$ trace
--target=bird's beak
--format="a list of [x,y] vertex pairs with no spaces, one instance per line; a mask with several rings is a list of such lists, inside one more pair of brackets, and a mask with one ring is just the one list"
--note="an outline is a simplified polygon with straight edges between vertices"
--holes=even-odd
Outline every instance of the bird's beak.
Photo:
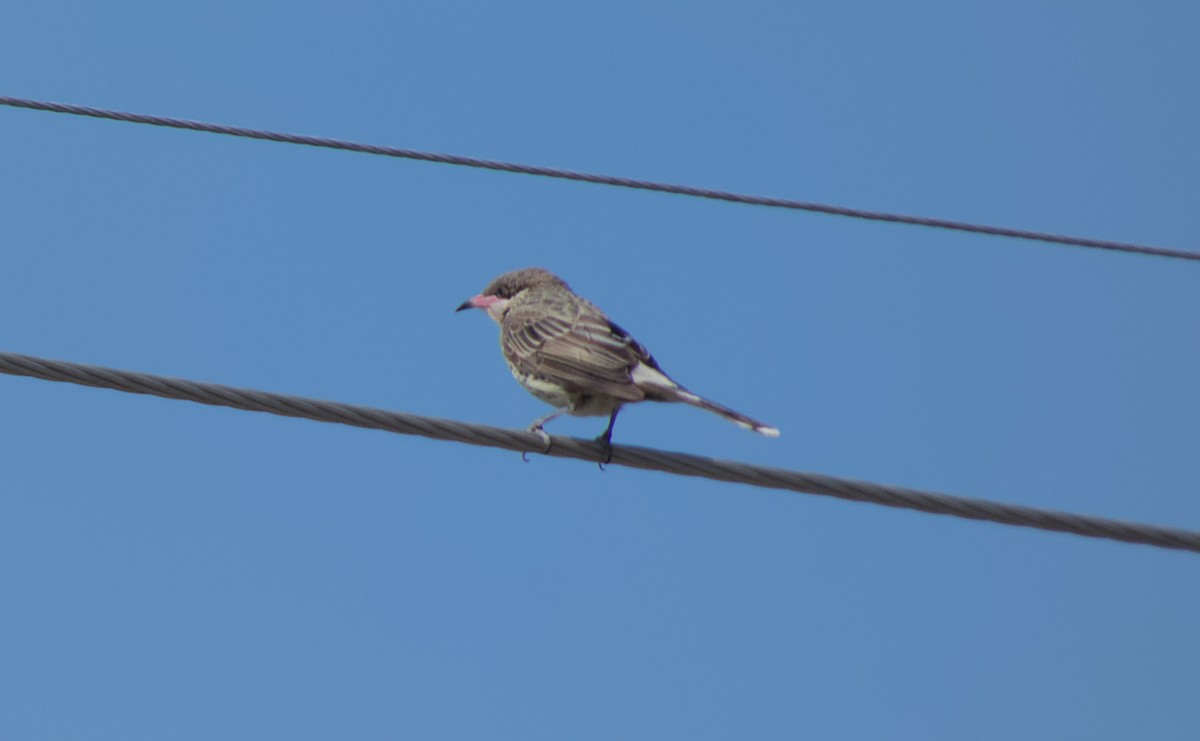
[[509,299],[503,299],[495,295],[486,295],[482,294],[471,298],[459,306],[455,311],[460,311],[472,308],[476,308],[485,310],[489,317],[498,323],[501,322]]
[[496,302],[500,300],[497,296],[493,296],[480,294],[469,299],[456,308],[456,312],[474,308],[486,309]]
[[475,308],[481,308],[485,306],[484,300],[484,296],[481,295],[477,296],[473,296],[460,304],[455,310],[456,312],[460,312],[464,309]]

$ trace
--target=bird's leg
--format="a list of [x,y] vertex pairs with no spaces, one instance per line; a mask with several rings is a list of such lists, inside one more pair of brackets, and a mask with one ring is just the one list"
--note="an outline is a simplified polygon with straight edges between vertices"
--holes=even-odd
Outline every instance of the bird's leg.
[[598,464],[603,471],[605,465],[611,462],[613,456],[613,452],[611,442],[612,432],[620,407],[612,411],[607,427],[602,434],[598,436],[595,440],[603,444],[606,452],[605,459]]
[[[569,405],[558,409],[536,420],[529,426],[528,431],[538,434],[546,446],[542,454],[548,454],[552,447],[552,442],[550,436],[542,429],[544,424],[572,410],[573,406]],[[523,452],[523,460],[528,460]]]

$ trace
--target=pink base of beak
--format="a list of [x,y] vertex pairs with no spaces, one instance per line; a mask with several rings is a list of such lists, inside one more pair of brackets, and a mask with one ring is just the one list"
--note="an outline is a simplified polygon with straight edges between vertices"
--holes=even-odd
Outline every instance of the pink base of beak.
[[461,311],[472,308],[486,308],[497,300],[497,297],[491,296],[477,295],[464,302],[456,308],[456,311]]
[[475,308],[484,309],[493,318],[499,320],[499,316],[503,313],[504,308],[507,304],[507,300],[493,295],[483,295],[482,294],[473,297],[459,306],[455,311],[461,311],[466,309]]

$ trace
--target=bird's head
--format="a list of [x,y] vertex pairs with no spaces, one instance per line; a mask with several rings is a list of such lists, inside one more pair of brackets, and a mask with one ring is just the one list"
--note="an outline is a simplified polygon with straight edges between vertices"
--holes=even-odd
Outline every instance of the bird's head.
[[548,270],[534,267],[508,272],[496,278],[479,294],[469,299],[457,307],[456,311],[474,308],[484,309],[493,320],[500,322],[509,302],[523,292],[538,286],[553,285],[568,288],[567,284]]

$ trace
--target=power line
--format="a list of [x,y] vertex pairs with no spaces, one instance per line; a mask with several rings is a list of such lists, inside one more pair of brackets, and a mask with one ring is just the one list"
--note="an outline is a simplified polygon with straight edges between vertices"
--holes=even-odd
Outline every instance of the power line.
[[[957,517],[1196,552],[1200,552],[1200,532],[1154,526],[895,487],[821,475],[632,446],[613,445],[611,464],[838,498]],[[0,352],[0,372],[10,374],[261,412],[524,452],[542,452],[545,442],[534,433],[208,383]],[[549,455],[601,462],[606,451],[594,441],[555,435]]]
[[358,143],[334,139],[276,132],[172,118],[5,96],[0,96],[0,104],[8,106],[219,134],[401,158],[659,192],[760,206],[798,210],[862,219],[921,226],[1059,244],[1200,261],[1200,252],[1002,227],[943,219],[865,210],[782,198],[754,196],[718,190],[462,156]]

